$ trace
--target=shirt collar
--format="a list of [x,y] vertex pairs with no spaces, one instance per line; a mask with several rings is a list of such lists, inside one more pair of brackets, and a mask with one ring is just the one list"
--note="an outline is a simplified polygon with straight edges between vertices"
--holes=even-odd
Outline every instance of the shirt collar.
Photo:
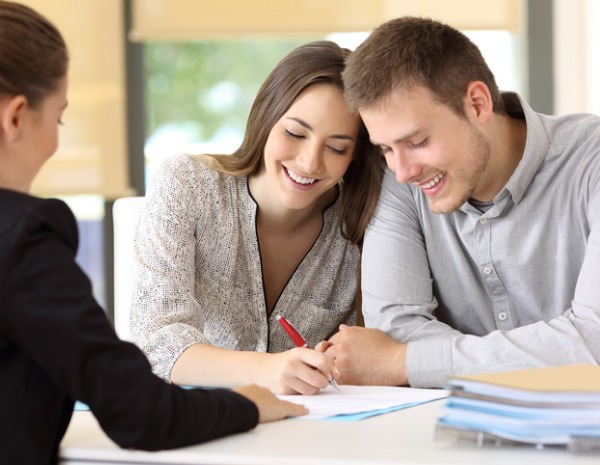
[[515,93],[503,93],[503,98],[505,102],[509,115],[515,115],[515,112],[519,112],[524,115],[527,126],[526,144],[522,158],[517,167],[504,188],[496,198],[499,200],[505,190],[509,191],[515,204],[519,203],[534,177],[545,159],[549,146],[549,137],[540,117],[528,104],[521,96]]
[[[508,116],[515,118],[524,118],[527,125],[526,142],[524,152],[520,162],[504,187],[494,198],[494,205],[484,215],[490,217],[498,216],[504,209],[510,198],[516,205],[520,202],[531,182],[544,160],[549,147],[549,137],[540,117],[521,96],[514,92],[503,92],[502,96]],[[461,206],[460,210],[466,213],[478,216],[482,216],[481,212],[467,202]]]

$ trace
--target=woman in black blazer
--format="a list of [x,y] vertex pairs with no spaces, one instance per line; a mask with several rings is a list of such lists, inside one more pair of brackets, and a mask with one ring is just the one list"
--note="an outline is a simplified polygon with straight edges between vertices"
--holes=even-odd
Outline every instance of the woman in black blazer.
[[75,262],[78,238],[75,220],[69,208],[61,201],[36,198],[28,194],[31,182],[44,162],[55,152],[57,145],[57,128],[66,104],[68,52],[62,37],[53,25],[28,7],[0,0],[0,464],[56,464],[58,448],[71,417],[75,399],[88,405],[107,434],[120,446],[152,450],[183,446],[250,429],[260,421],[268,421],[305,413],[304,407],[279,400],[263,388],[248,386],[232,390],[186,390],[167,384],[154,376],[144,355],[132,344],[119,340],[93,296],[89,280]]

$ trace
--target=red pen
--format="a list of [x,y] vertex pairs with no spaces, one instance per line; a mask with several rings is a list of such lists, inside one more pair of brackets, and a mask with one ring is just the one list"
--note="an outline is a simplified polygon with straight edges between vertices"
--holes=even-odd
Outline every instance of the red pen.
[[[298,347],[306,348],[310,348],[309,344],[305,340],[300,334],[293,326],[292,324],[288,322],[285,318],[280,315],[276,315],[276,321],[281,325],[283,329],[296,345]],[[336,381],[332,378],[329,382],[336,390],[340,390],[338,385]]]
[[276,315],[276,320],[282,327],[286,333],[292,340],[296,345],[297,347],[310,348],[310,346],[298,332],[285,318],[280,315]]

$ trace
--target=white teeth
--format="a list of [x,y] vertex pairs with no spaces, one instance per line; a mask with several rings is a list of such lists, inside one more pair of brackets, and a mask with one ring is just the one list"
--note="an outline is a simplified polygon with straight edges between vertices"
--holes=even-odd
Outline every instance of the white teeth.
[[290,178],[296,182],[300,184],[304,184],[305,185],[314,183],[317,180],[313,178],[305,178],[297,175],[289,169],[286,166],[285,169]]
[[427,183],[422,185],[421,187],[424,188],[430,188],[434,186],[444,177],[446,173],[444,172],[442,172],[435,176],[432,180]]

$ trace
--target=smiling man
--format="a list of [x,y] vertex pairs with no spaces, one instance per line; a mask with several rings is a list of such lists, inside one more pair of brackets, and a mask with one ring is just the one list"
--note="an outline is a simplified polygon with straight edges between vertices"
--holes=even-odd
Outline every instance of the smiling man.
[[365,238],[362,263],[362,298],[366,328],[345,326],[321,348],[335,360],[337,381],[350,384],[409,384],[416,387],[442,387],[450,375],[574,363],[597,364],[600,359],[600,117],[582,114],[552,117],[536,113],[518,94],[499,92],[494,77],[477,47],[458,30],[430,19],[404,17],[383,24],[349,57],[344,75],[347,102],[360,111],[373,142],[380,147],[388,167],[377,208]]

